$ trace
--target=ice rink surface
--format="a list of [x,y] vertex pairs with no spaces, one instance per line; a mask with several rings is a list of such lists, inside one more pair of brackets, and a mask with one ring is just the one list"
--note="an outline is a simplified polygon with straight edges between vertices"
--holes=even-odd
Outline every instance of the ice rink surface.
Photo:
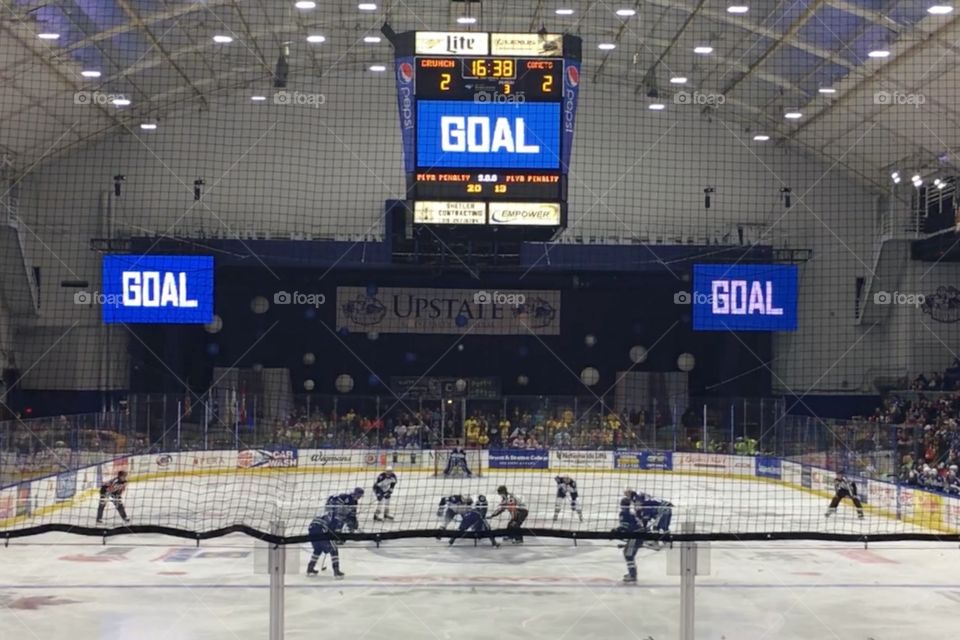
[[[494,548],[465,539],[452,546],[432,538],[394,541],[386,544],[348,543],[340,551],[346,580],[334,582],[329,569],[313,580],[303,576],[309,546],[299,545],[299,574],[286,576],[286,637],[291,640],[484,639],[489,638],[666,640],[678,636],[679,579],[666,573],[668,550],[642,549],[638,555],[639,585],[620,584],[625,567],[616,541],[590,542],[527,538],[526,545]],[[0,549],[0,640],[242,640],[267,637],[268,578],[254,571],[255,542],[241,534],[195,544],[159,535],[118,536],[102,541],[62,533],[15,539]],[[863,545],[800,541],[711,544],[711,574],[697,579],[697,637],[704,639],[801,639],[886,640],[955,635],[960,608],[960,551],[955,544],[894,543]],[[695,521],[699,529],[750,531],[799,527],[838,532],[909,530],[905,525],[871,513],[861,522],[848,506],[833,520],[823,522],[824,499],[774,484],[712,478],[634,475],[629,484],[673,501],[678,506],[676,522]],[[214,524],[239,513],[265,521],[282,514],[293,531],[304,527],[325,495],[357,485],[356,476],[329,476],[256,479],[221,476],[180,479],[176,494],[166,480],[131,485],[128,506],[135,522]],[[455,491],[493,494],[505,476],[456,481],[403,475],[394,504],[399,526],[434,524],[438,497]],[[627,481],[618,475],[578,475],[587,518],[583,526],[566,510],[562,522],[567,528],[616,526],[616,499]],[[521,493],[531,506],[531,525],[547,525],[553,514],[552,474],[510,474],[511,489]],[[93,521],[94,499],[43,520]],[[369,498],[359,513],[364,530],[376,530]]]

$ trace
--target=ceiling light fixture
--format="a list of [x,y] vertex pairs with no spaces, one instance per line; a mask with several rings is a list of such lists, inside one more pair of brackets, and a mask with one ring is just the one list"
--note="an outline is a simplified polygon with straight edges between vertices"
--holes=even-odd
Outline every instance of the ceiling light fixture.
[[152,131],[157,129],[157,124],[155,123],[146,123],[146,122],[140,124],[140,129],[143,130],[148,131]]
[[784,117],[788,119],[798,119],[802,117],[802,113],[800,112],[787,112]]
[[128,99],[123,97],[117,97],[111,101],[114,106],[119,107],[129,106],[132,102]]
[[221,44],[226,44],[230,43],[234,40],[231,36],[223,35],[213,35],[213,42]]
[[615,12],[617,16],[624,17],[630,17],[634,16],[637,12],[633,9],[625,8],[623,9],[619,9]]
[[873,50],[868,53],[868,57],[873,58],[885,58],[890,55],[890,51],[886,50]]
[[749,11],[749,7],[745,5],[732,5],[727,7],[727,12],[733,14],[744,14]]
[[831,87],[821,87],[817,90],[822,94],[834,94],[836,93],[836,89]]
[[713,52],[713,47],[709,46],[698,46],[694,48],[694,53],[702,55],[707,55]]
[[44,32],[46,33],[39,33],[38,36],[39,39],[48,40],[56,40],[60,38],[60,34],[56,33]]
[[369,70],[373,72],[384,72],[387,68],[383,65],[373,65],[369,67]]
[[606,51],[615,49],[616,45],[612,43],[601,43],[599,44],[598,45],[598,49]]
[[467,25],[474,24],[478,21],[474,16],[461,16],[457,18],[457,24],[463,24]]
[[378,6],[374,3],[358,3],[358,10],[363,11],[376,11]]
[[555,10],[556,15],[565,16],[569,16],[574,14],[574,10],[572,9],[564,8],[560,8]]
[[298,0],[295,4],[295,8],[302,10],[310,10],[316,8],[316,3],[312,0]]
[[306,39],[308,43],[316,44],[325,42],[326,40],[325,36],[314,34],[316,35],[309,35]]
[[949,5],[933,5],[927,9],[928,13],[935,15],[945,15],[950,13],[953,11],[953,7]]
[[102,75],[100,71],[94,70],[83,70],[81,73],[82,76],[86,78],[98,78]]
[[266,97],[261,95],[255,95],[250,97],[251,101],[256,102],[262,102],[266,101]]
[[652,103],[647,107],[651,110],[653,110],[657,111],[665,109],[665,104],[661,103]]
[[370,44],[377,44],[381,42],[381,38],[377,36],[365,36],[364,39],[363,39],[365,43]]
[[769,141],[770,137],[768,135],[758,134],[753,137],[754,142],[755,141],[762,142]]
[[673,77],[670,79],[670,83],[675,84],[684,84],[689,80],[685,77],[681,76],[676,76],[678,77]]

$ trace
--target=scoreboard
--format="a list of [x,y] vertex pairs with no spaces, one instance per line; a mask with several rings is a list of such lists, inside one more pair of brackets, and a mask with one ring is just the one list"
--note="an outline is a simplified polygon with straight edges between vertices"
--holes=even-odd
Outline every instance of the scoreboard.
[[397,35],[395,65],[408,200],[413,201],[414,224],[502,227],[564,227],[568,166],[572,145],[580,75],[581,40],[575,36],[551,34],[506,34],[471,32],[409,32]]

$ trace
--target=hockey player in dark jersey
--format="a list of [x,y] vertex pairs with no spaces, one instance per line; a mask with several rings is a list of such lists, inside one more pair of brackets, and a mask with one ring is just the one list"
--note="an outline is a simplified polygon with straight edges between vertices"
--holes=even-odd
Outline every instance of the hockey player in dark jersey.
[[507,525],[507,530],[513,530],[513,533],[509,536],[514,544],[523,544],[522,525],[528,516],[529,512],[522,499],[518,496],[509,492],[506,486],[502,485],[498,487],[497,492],[501,498],[501,502],[497,509],[488,517],[493,518],[497,517],[505,511],[510,512],[511,518]]
[[[668,533],[672,518],[673,504],[668,501],[655,499],[651,496],[645,496],[636,512],[641,525],[642,531],[647,532]],[[653,541],[648,545],[656,548],[660,547],[660,541]]]
[[639,518],[643,502],[648,499],[647,493],[637,492],[629,488],[624,490],[624,497],[628,499],[638,518]]
[[849,497],[857,510],[858,518],[862,519],[864,516],[863,506],[859,499],[857,489],[856,483],[849,479],[843,474],[838,472],[835,479],[835,489],[836,493],[831,501],[825,516],[828,518],[832,515],[836,515],[837,507],[842,500]]
[[[629,498],[623,497],[620,503],[619,526],[613,530],[616,533],[634,533],[642,530],[642,525],[632,510],[633,503]],[[627,539],[623,549],[623,553],[627,568],[628,573],[623,576],[623,581],[627,583],[637,583],[637,572],[635,558],[641,541],[637,539]]]
[[[481,495],[478,497],[476,506],[463,514],[459,529],[450,539],[449,543],[452,547],[456,540],[464,536],[467,532],[472,531],[479,533],[489,532],[490,528],[486,521],[487,502],[485,496]],[[500,546],[493,535],[489,533],[489,538],[493,547],[497,548]]]
[[472,498],[468,495],[455,494],[440,499],[436,517],[442,517],[444,521],[442,529],[446,529],[456,516],[462,516],[472,505]]
[[465,450],[454,448],[449,453],[446,467],[443,473],[446,476],[450,476],[454,470],[459,469],[468,477],[472,477],[472,473],[469,468],[467,462],[467,456]]
[[570,497],[570,502],[571,510],[578,514],[580,521],[583,520],[582,510],[578,500],[577,482],[568,476],[556,476],[555,479],[557,486],[555,509],[553,520],[557,521],[562,507],[567,497]]
[[353,532],[359,529],[357,514],[359,500],[364,494],[364,490],[357,486],[351,493],[347,493],[330,496],[326,502],[326,514],[331,516],[338,520],[349,532]]
[[[320,574],[316,569],[317,560],[324,554],[330,554],[335,579],[342,579],[345,574],[340,570],[339,553],[335,534],[342,528],[343,523],[329,513],[316,517],[309,526],[308,532],[311,537],[311,544],[314,549],[307,567],[306,575],[311,578]],[[322,536],[327,539],[317,539]]]
[[120,470],[116,477],[105,483],[101,486],[99,502],[96,520],[97,524],[102,524],[105,507],[108,502],[112,502],[125,524],[130,522],[123,503],[123,495],[126,489],[128,481],[128,473],[124,470]]
[[373,517],[374,521],[381,521],[380,512],[381,502],[383,505],[383,519],[388,520],[394,520],[394,518],[390,513],[390,501],[394,487],[398,484],[398,479],[392,468],[388,466],[383,473],[379,474],[374,484],[374,493],[377,501],[377,505]]

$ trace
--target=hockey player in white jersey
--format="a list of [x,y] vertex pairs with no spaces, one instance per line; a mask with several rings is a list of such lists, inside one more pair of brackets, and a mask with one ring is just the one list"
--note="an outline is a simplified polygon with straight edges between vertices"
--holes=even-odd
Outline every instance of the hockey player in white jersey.
[[557,485],[555,508],[555,512],[553,518],[553,522],[557,521],[564,503],[565,503],[568,496],[570,499],[570,507],[579,517],[580,521],[584,520],[581,507],[578,498],[579,498],[576,481],[569,476],[556,476],[555,481]]
[[[382,473],[378,475],[373,487],[377,503],[376,509],[373,515],[373,520],[377,521],[386,520],[394,520],[394,518],[390,513],[390,502],[393,491],[398,482],[398,479],[392,468],[389,465]],[[383,516],[381,519],[381,503],[383,506]]]

